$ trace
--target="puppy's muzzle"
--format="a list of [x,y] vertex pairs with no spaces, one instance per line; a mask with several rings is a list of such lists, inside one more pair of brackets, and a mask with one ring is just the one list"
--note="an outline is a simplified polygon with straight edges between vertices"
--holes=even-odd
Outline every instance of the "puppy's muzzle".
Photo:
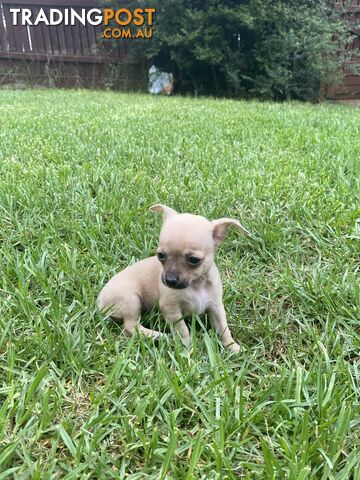
[[164,285],[170,288],[175,289],[184,289],[188,287],[188,283],[182,282],[179,279],[177,274],[173,273],[167,273],[162,275],[162,281]]

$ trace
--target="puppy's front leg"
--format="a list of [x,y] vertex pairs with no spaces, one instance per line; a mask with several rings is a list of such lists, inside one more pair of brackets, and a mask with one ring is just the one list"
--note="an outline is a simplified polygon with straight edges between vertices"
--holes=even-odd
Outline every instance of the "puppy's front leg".
[[232,351],[236,353],[240,351],[240,347],[235,341],[232,336],[229,328],[227,323],[226,314],[223,304],[220,304],[211,306],[208,310],[211,322],[216,331],[220,338],[223,344]]
[[169,324],[173,335],[179,334],[184,344],[188,345],[190,341],[190,335],[189,330],[185,322],[182,318],[182,314],[180,309],[176,307],[170,306],[172,307],[164,306],[164,304],[161,308],[165,321]]

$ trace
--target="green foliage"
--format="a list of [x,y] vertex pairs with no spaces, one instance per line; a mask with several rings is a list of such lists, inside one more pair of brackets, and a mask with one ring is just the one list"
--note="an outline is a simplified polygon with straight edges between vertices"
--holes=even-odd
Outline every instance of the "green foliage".
[[320,82],[334,83],[339,80],[345,57],[344,48],[347,42],[346,27],[339,17],[340,12],[328,6],[327,0],[309,0],[302,2],[295,0],[275,0],[270,2],[262,0],[237,1],[233,0],[158,0],[150,4],[157,9],[155,20],[156,31],[152,40],[143,45],[143,53],[160,67],[175,73],[178,90],[203,94],[230,95],[253,95],[267,98],[282,99],[294,98],[316,100],[320,97]]
[[[203,479],[358,480],[360,472],[359,257],[359,157],[360,109],[329,105],[283,104],[121,94],[109,92],[49,90],[45,91],[0,91],[0,479],[12,480]],[[243,348],[237,357],[222,347],[212,329],[206,330],[206,318],[193,318],[191,350],[169,335],[156,343],[145,337],[126,338],[120,325],[106,319],[96,310],[95,299],[107,279],[132,262],[155,253],[161,220],[147,209],[158,202],[212,218],[224,216],[239,218],[252,233],[251,240],[232,231],[218,252],[217,261],[223,279],[225,307],[232,332]],[[164,321],[157,311],[141,318],[149,327],[165,329]]]
[[[346,25],[339,18],[340,12],[328,7],[325,0],[311,0],[300,2],[296,0],[277,0],[270,2],[265,2],[261,0],[251,0],[247,6],[243,7],[247,14],[247,31],[252,37],[248,40],[247,71],[246,75],[248,82],[247,86],[250,91],[261,96],[279,99],[287,99],[292,98],[317,100],[320,93],[320,82],[331,83],[339,81],[342,75],[341,68],[345,59],[344,47],[348,42]],[[239,76],[234,76],[235,80],[241,81],[244,77],[238,72]]]
[[243,13],[236,4],[237,2],[227,0],[221,1],[210,0],[205,2],[200,0],[189,2],[185,0],[162,0],[157,3],[156,31],[153,40],[149,43],[147,53],[161,67],[174,71],[178,82],[179,89],[203,94],[216,93],[214,94],[230,93],[233,89],[226,75],[226,68],[232,69],[234,60],[240,64],[244,62],[244,52],[237,49],[237,37],[240,26],[244,24]]

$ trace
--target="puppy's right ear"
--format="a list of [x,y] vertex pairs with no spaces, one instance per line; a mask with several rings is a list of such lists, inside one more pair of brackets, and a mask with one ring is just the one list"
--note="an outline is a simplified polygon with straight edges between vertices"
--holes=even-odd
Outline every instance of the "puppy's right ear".
[[161,212],[163,216],[163,221],[164,221],[171,216],[179,214],[175,210],[171,208],[161,204],[156,204],[150,207],[150,211]]

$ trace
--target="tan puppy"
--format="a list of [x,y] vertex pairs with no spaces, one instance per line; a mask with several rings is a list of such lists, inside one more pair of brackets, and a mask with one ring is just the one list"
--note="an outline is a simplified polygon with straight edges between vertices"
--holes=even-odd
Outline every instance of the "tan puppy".
[[214,258],[216,246],[225,238],[228,229],[232,224],[248,236],[250,233],[236,220],[226,218],[210,221],[201,216],[188,214],[179,214],[174,210],[164,205],[153,205],[150,210],[162,213],[164,222],[161,231],[157,255],[138,262],[115,275],[104,287],[100,293],[98,303],[100,309],[107,312],[111,317],[122,319],[127,334],[131,335],[137,328],[147,336],[158,337],[162,333],[149,329],[137,324],[142,310],[150,310],[158,300],[163,316],[173,332],[179,333],[184,343],[188,343],[190,339],[189,331],[183,318],[192,314],[208,313],[212,323],[224,345],[234,352],[238,352],[240,347],[234,340],[228,327],[222,299],[222,284]]

